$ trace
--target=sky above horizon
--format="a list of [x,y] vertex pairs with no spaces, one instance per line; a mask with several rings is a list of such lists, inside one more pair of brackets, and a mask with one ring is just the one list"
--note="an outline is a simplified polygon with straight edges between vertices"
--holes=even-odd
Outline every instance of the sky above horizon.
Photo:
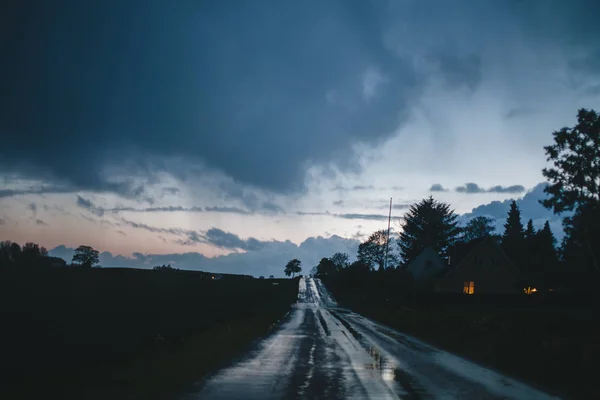
[[[112,255],[198,253],[208,258],[231,254],[229,261],[263,263],[279,251],[287,256],[298,252],[323,257],[326,250],[351,248],[375,229],[386,228],[389,199],[393,197],[393,229],[409,205],[429,195],[451,204],[458,214],[472,215],[481,206],[502,216],[505,199],[539,197],[545,158],[543,146],[552,143],[552,131],[575,124],[577,108],[600,109],[600,27],[595,19],[600,13],[600,3],[592,1],[353,1],[169,2],[140,0],[120,3],[64,1],[52,3],[39,2],[29,8],[17,2],[0,6],[1,85],[0,90],[0,239],[37,242],[48,248],[88,244]],[[559,228],[559,220],[533,206],[524,210],[524,218],[549,219]]]

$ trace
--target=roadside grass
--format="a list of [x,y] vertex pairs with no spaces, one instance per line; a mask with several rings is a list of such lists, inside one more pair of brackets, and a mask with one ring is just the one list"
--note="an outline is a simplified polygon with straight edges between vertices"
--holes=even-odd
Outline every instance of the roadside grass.
[[595,383],[598,369],[596,363],[600,355],[600,323],[593,311],[555,308],[497,308],[463,305],[413,305],[377,307],[362,307],[354,305],[351,309],[365,316],[438,347],[486,366],[563,398],[582,399],[600,398],[600,387]]
[[219,281],[206,281],[201,274],[188,271],[168,271],[92,269],[88,270],[61,269],[41,271],[0,271],[0,317],[3,324],[0,333],[0,398],[13,399],[45,398],[80,399],[173,399],[190,389],[207,374],[223,366],[233,358],[243,355],[259,338],[264,336],[283,318],[297,298],[298,279],[270,280],[226,278]]

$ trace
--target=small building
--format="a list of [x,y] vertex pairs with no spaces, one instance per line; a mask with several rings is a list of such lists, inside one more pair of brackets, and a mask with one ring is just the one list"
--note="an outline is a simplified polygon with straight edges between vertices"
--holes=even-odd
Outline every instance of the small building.
[[223,275],[221,274],[213,274],[211,279],[214,280],[221,280],[223,277]]
[[434,277],[438,274],[445,268],[445,264],[443,260],[432,247],[427,247],[407,265],[406,270],[416,282],[424,282]]
[[59,257],[53,257],[47,256],[42,258],[42,262],[47,266],[52,267],[66,267],[67,265],[66,261],[63,259]]
[[493,238],[484,238],[456,265],[452,267],[440,278],[434,283],[434,291],[440,293],[488,294],[512,294],[523,293],[525,280],[523,274],[504,252]]

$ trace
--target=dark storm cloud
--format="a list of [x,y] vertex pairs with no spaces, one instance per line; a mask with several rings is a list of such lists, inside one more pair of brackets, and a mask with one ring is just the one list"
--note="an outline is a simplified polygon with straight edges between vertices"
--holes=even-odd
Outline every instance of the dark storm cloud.
[[[134,197],[138,188],[129,183],[117,184],[107,181],[103,167],[142,155],[152,161],[156,155],[202,160],[239,181],[274,190],[284,191],[302,188],[305,161],[329,161],[333,150],[350,149],[352,141],[377,141],[389,136],[406,117],[410,98],[422,80],[409,61],[393,55],[383,44],[385,8],[378,3],[337,1],[319,2],[273,1],[259,4],[239,3],[235,7],[219,2],[183,2],[175,6],[158,2],[134,1],[120,3],[82,2],[72,0],[54,4],[40,2],[34,7],[14,6],[4,20],[2,51],[5,60],[0,69],[3,82],[0,100],[0,130],[8,139],[1,148],[2,169],[18,169],[22,175],[49,180],[61,178],[80,190],[111,191]],[[378,86],[376,95],[367,103],[362,94],[362,75],[373,65],[386,77],[386,83]],[[327,101],[327,92],[344,99],[344,103]],[[341,150],[340,160],[351,160]]]
[[[126,159],[140,172],[148,162],[179,177],[186,175],[188,167],[167,167],[160,158],[173,156],[190,161],[200,161],[231,176],[236,181],[280,192],[302,188],[306,163],[333,162],[343,169],[358,169],[355,158],[348,155],[353,142],[380,143],[403,123],[430,73],[441,75],[449,88],[475,88],[482,79],[481,55],[458,48],[471,46],[451,36],[453,24],[470,26],[474,48],[496,48],[496,42],[478,43],[487,39],[504,40],[506,31],[491,33],[493,29],[514,29],[516,38],[534,48],[541,43],[553,43],[569,61],[575,84],[593,84],[584,75],[598,73],[599,2],[547,0],[482,2],[447,2],[287,1],[239,2],[234,6],[218,1],[165,3],[156,1],[90,2],[67,0],[60,2],[13,2],[2,10],[0,51],[6,61],[0,64],[0,133],[4,139],[0,151],[0,171],[63,184],[71,190],[111,192],[130,198],[144,198],[144,187],[129,181],[116,183],[108,180],[105,166],[123,167]],[[376,68],[385,79],[375,89],[375,95],[364,99],[362,80],[368,68]],[[395,51],[411,45],[423,49],[425,59],[433,66],[433,71],[418,68],[410,57]],[[390,36],[389,28],[404,26],[408,34],[394,36],[395,43],[384,43]],[[428,45],[447,33],[449,45]]]
[[429,191],[434,192],[443,192],[448,191],[440,184],[434,184],[430,187]]
[[463,193],[467,193],[471,194],[476,193],[481,193],[485,192],[485,190],[475,183],[467,183],[463,186],[460,186],[456,188],[456,192]]
[[481,67],[482,59],[478,55],[472,54],[463,57],[443,52],[442,53],[430,55],[428,58],[437,68],[442,74],[446,82],[450,87],[455,88],[465,87],[471,90],[475,90],[482,78]]

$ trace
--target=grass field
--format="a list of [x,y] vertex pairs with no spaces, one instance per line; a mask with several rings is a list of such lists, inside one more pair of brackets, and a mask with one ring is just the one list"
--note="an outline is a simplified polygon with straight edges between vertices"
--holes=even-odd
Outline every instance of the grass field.
[[0,309],[3,328],[0,332],[0,379],[5,393],[1,398],[30,398],[36,394],[59,395],[65,398],[169,398],[188,387],[203,376],[244,351],[258,338],[266,334],[285,314],[297,297],[297,280],[263,280],[228,277],[218,281],[207,280],[202,274],[188,271],[159,271],[124,269],[82,269],[63,268],[34,271],[0,270]]

